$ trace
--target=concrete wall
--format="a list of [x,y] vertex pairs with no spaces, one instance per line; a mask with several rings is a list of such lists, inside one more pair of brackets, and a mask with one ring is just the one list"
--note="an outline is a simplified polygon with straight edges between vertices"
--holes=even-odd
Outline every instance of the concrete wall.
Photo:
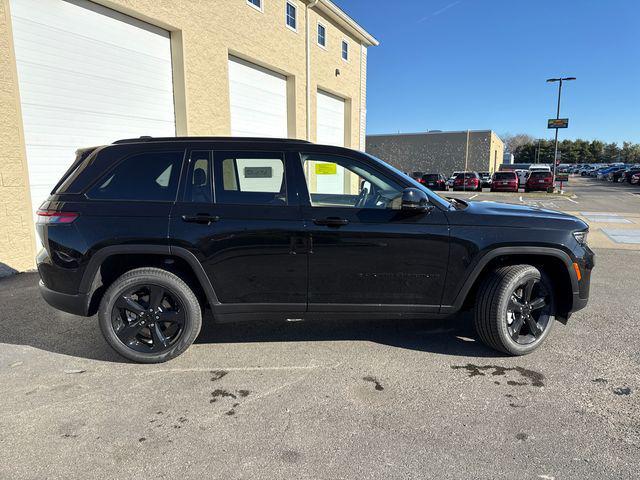
[[438,132],[411,134],[385,135],[367,135],[366,151],[375,156],[406,172],[420,171],[434,173],[442,173],[448,176],[454,171],[458,170],[481,171],[493,171],[493,158],[496,153],[498,160],[495,164],[499,167],[503,149],[501,140],[491,131],[469,131],[468,154],[466,165],[465,160],[467,149],[467,131],[459,132]]
[[19,96],[17,74],[12,38],[8,0],[0,0],[0,110],[1,114],[0,133],[0,277],[15,270],[20,271],[34,267],[35,244],[34,231],[32,224],[32,209],[29,188]]
[[[230,116],[228,78],[228,57],[233,55],[286,75],[289,87],[289,137],[307,139],[306,48],[306,2],[297,0],[297,33],[285,25],[285,0],[265,0],[263,13],[249,6],[245,0],[96,0],[100,4],[171,31],[177,132],[181,135],[230,135]],[[35,254],[27,171],[23,139],[17,78],[10,26],[9,0],[0,0],[0,103],[4,117],[0,128],[0,175],[0,263],[21,271],[33,267]],[[309,9],[311,76],[310,140],[316,140],[316,93],[319,88],[346,99],[347,120],[345,131],[345,146],[356,148],[360,147],[361,101],[363,89],[360,40],[319,11]],[[327,30],[327,49],[317,46],[317,22],[320,17]],[[341,42],[344,38],[350,43],[350,57],[348,63],[341,58]]]

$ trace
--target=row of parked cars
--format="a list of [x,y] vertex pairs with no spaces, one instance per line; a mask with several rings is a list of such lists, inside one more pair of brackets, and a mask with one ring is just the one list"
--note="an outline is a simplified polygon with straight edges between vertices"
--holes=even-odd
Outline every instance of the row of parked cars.
[[568,173],[578,174],[584,177],[591,177],[612,182],[626,182],[635,185],[640,185],[640,164],[634,164],[630,165],[619,162],[611,164],[580,164],[573,166],[560,166],[559,171],[564,171]]
[[640,186],[640,164],[631,165],[617,164],[616,165],[600,167],[590,172],[588,176],[594,177],[600,180],[606,180],[610,182],[622,183],[626,182],[630,184]]
[[553,189],[553,175],[549,167],[545,165],[532,165],[529,170],[500,171],[493,174],[489,172],[461,171],[455,171],[448,179],[443,173],[435,173],[413,172],[412,177],[432,190],[447,191],[451,188],[455,191],[480,191],[484,188],[489,188],[493,192],[518,192],[519,188],[524,188],[525,192],[534,191],[547,191]]

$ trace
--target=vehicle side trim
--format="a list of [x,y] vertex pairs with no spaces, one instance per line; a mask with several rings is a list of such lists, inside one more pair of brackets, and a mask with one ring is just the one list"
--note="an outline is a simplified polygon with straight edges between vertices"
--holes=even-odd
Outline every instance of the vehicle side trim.
[[208,301],[212,308],[220,304],[217,296],[202,266],[194,254],[184,248],[165,245],[155,245],[139,244],[137,245],[120,245],[105,247],[95,253],[86,268],[80,286],[80,293],[87,294],[91,292],[98,271],[103,262],[112,255],[137,253],[172,256],[171,255],[179,257],[186,261],[192,269],[205,293]]
[[487,264],[492,260],[500,256],[517,255],[538,255],[555,257],[563,261],[571,280],[572,286],[572,291],[574,299],[578,296],[579,288],[577,277],[572,265],[573,262],[570,256],[565,252],[556,248],[531,246],[520,246],[516,247],[501,247],[489,251],[479,259],[470,275],[469,275],[456,297],[452,305],[443,305],[440,309],[440,313],[453,313],[460,310],[469,292]]
[[185,260],[190,265],[199,281],[204,291],[210,306],[215,312],[215,308],[221,304],[207,275],[201,263],[193,253],[183,247],[170,246],[170,250],[171,254],[179,257]]

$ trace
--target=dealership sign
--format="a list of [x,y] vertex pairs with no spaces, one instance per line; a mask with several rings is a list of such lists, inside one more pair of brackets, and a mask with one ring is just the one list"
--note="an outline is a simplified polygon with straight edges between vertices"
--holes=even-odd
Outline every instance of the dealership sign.
[[568,126],[569,120],[570,119],[567,118],[563,119],[549,119],[548,122],[548,127],[549,129],[558,128],[567,128]]

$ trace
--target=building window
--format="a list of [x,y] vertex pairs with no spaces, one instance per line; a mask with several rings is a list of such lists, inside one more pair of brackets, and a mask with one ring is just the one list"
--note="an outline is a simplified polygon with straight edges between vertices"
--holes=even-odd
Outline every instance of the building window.
[[346,61],[350,60],[349,59],[349,44],[346,42],[348,41],[343,40],[342,43],[342,59]]
[[261,13],[263,10],[263,0],[247,0],[247,4],[260,11]]
[[326,27],[323,25],[319,23],[318,26],[317,40],[318,44],[322,47],[326,47]]
[[286,4],[286,24],[291,30],[297,31],[297,9],[292,3],[288,2]]

